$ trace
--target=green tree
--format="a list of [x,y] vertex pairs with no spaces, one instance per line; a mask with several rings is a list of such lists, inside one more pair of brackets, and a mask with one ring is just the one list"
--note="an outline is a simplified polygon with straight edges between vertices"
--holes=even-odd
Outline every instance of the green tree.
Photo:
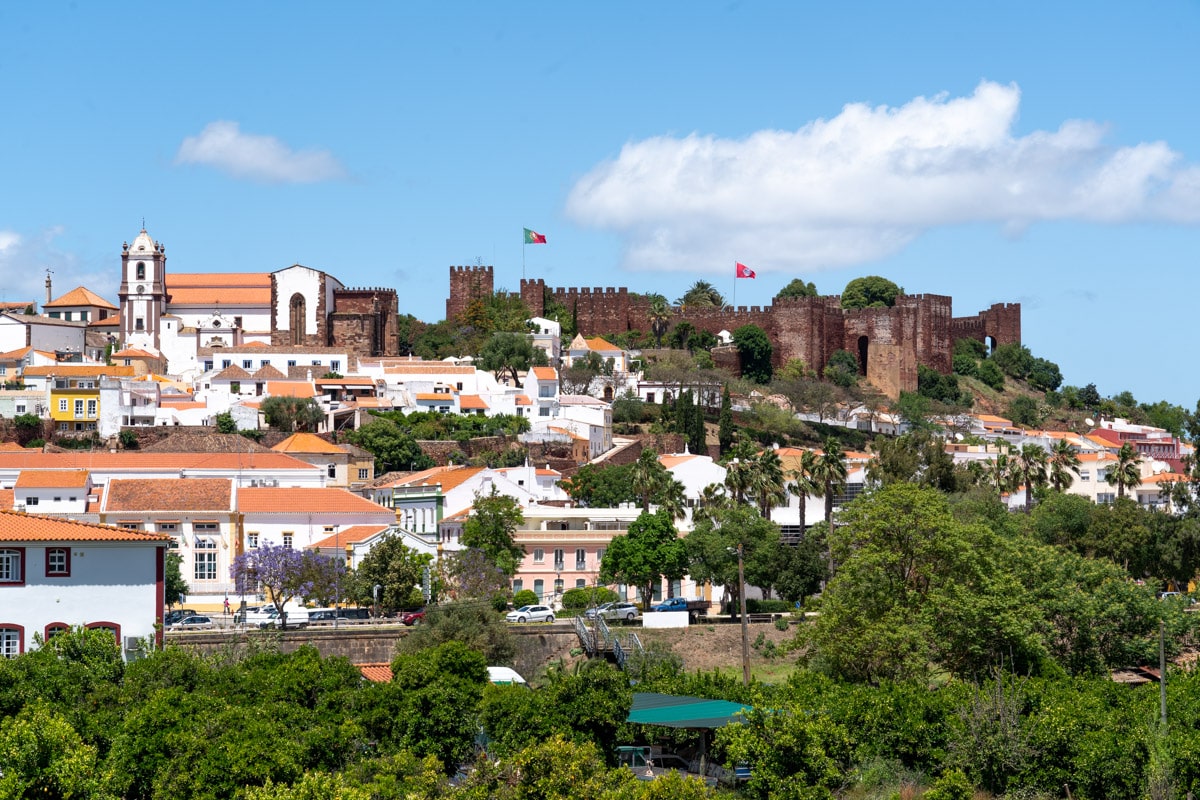
[[996,347],[990,358],[1001,370],[1004,374],[1012,378],[1022,380],[1027,378],[1034,366],[1034,358],[1028,348],[1018,343],[1009,343]]
[[1003,391],[1005,384],[1004,374],[1000,368],[994,361],[986,360],[979,363],[974,372],[975,377],[992,389],[996,391]]
[[436,463],[421,450],[413,437],[388,418],[376,417],[375,419],[348,433],[346,438],[349,442],[370,452],[376,458],[376,468],[379,473],[401,470],[420,470],[432,468]]
[[662,348],[662,338],[669,328],[672,310],[666,298],[660,294],[655,294],[649,297],[650,302],[648,314],[651,330],[655,338],[656,348]]
[[683,543],[678,536],[673,519],[668,511],[661,508],[652,514],[644,510],[630,525],[627,533],[613,538],[602,559],[600,579],[604,584],[619,583],[638,587],[645,608],[649,609],[655,586],[659,585],[662,579],[674,580],[682,578],[687,570],[687,556]]
[[1049,480],[1055,491],[1064,492],[1072,485],[1073,479],[1070,473],[1079,474],[1080,459],[1073,446],[1065,439],[1057,439],[1049,454]]
[[13,418],[13,422],[16,429],[18,443],[23,447],[28,445],[31,440],[42,437],[43,431],[43,420],[35,414],[19,414]]
[[0,721],[0,798],[116,798],[105,790],[106,777],[99,764],[96,747],[85,742],[66,719],[52,710],[45,702],[39,700],[26,707],[17,715]]
[[723,454],[728,451],[732,444],[734,437],[734,426],[730,393],[727,384],[722,389],[721,405],[718,429],[718,440],[720,453]]
[[645,448],[631,467],[629,477],[634,494],[642,507],[644,513],[648,513],[652,504],[656,505],[673,519],[681,518],[684,513],[685,500],[683,487],[660,462],[657,454],[653,449]]
[[1028,373],[1028,381],[1032,387],[1044,392],[1057,390],[1062,383],[1063,378],[1057,364],[1042,358],[1035,358]]
[[164,601],[168,606],[172,606],[180,602],[184,596],[188,594],[190,590],[188,585],[183,578],[181,570],[182,557],[179,553],[168,552],[165,557],[164,584]]
[[622,503],[633,502],[638,499],[633,480],[633,465],[603,465],[590,463],[584,465],[572,476],[559,482],[561,486],[572,500],[583,506],[596,508],[617,507]]
[[396,651],[397,655],[415,655],[452,642],[457,642],[473,651],[481,653],[488,663],[495,665],[511,663],[516,651],[513,636],[502,616],[489,606],[478,602],[452,602],[428,607],[423,625],[415,627],[397,642]]
[[485,344],[479,355],[477,367],[491,371],[499,381],[506,373],[518,389],[522,386],[519,374],[538,364],[546,365],[545,352],[539,348],[535,348],[527,335],[514,333],[496,333]]
[[380,613],[390,615],[398,610],[416,608],[425,603],[422,589],[424,570],[432,568],[433,555],[419,553],[404,544],[402,537],[395,535],[386,535],[375,544],[353,572],[347,594],[360,605],[369,605],[375,601],[375,585],[380,587],[378,599]]
[[762,328],[752,324],[748,324],[738,328],[732,333],[733,341],[738,350],[743,377],[756,383],[765,384],[770,382],[772,375],[771,361],[773,349],[769,338]]
[[1042,414],[1036,399],[1027,395],[1018,395],[1009,402],[1007,410],[1008,415],[1014,423],[1028,427],[1036,427],[1041,423]]
[[811,282],[806,282],[800,278],[796,278],[792,280],[775,295],[775,299],[780,299],[810,297],[814,297],[819,296],[815,284]]
[[873,307],[890,307],[894,305],[896,297],[903,294],[903,289],[891,281],[878,276],[867,276],[851,280],[844,289],[841,298],[841,307],[845,309],[853,309]]
[[859,376],[859,365],[856,356],[848,351],[840,349],[832,353],[823,372],[824,379],[836,385],[847,388],[856,384]]
[[1116,454],[1116,464],[1108,469],[1106,479],[1109,484],[1117,488],[1118,498],[1124,498],[1127,490],[1141,485],[1141,456],[1133,446],[1126,441],[1120,448]]
[[260,404],[259,409],[268,425],[274,429],[289,433],[300,431],[313,432],[325,419],[324,413],[313,397],[303,398],[280,396],[272,396],[264,399]]
[[730,600],[730,616],[736,618],[740,604],[740,584],[738,578],[738,548],[742,550],[745,579],[748,585],[768,587],[775,583],[779,562],[780,534],[778,526],[759,515],[754,508],[746,506],[732,506],[727,508],[717,509],[700,520],[685,539],[688,566],[687,573],[696,581],[723,585]]
[[514,533],[524,521],[523,513],[515,498],[500,493],[494,485],[489,495],[476,495],[470,515],[463,526],[462,543],[464,547],[480,550],[509,577],[515,574],[525,554],[524,549],[514,541]]
[[724,308],[726,304],[724,297],[711,283],[703,280],[697,280],[675,303],[683,309],[693,309]]
[[1034,489],[1045,486],[1048,481],[1047,468],[1048,456],[1044,448],[1035,444],[1024,444],[1016,454],[1016,464],[1025,487],[1025,514],[1030,513],[1032,506],[1032,493]]
[[845,454],[836,438],[829,437],[825,441],[822,452],[815,462],[813,478],[822,484],[822,493],[825,503],[825,519],[831,534],[833,530],[833,510],[835,497],[844,490],[848,471]]
[[215,424],[217,432],[223,434],[236,434],[238,430],[236,422],[229,411],[219,413],[215,417]]
[[809,496],[822,497],[824,493],[824,482],[817,479],[817,456],[813,451],[806,449],[801,452],[798,462],[790,476],[792,480],[786,487],[788,492],[796,497],[798,501],[799,519],[802,528],[806,526],[807,500]]

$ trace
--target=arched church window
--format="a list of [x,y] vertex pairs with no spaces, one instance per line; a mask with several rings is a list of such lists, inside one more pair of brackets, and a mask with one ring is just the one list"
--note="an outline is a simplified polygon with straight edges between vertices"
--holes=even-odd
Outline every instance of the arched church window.
[[295,293],[290,300],[290,318],[291,344],[296,345],[302,345],[304,333],[306,304],[305,299],[301,293]]
[[136,267],[136,280],[145,280],[145,266],[144,262],[137,262]]

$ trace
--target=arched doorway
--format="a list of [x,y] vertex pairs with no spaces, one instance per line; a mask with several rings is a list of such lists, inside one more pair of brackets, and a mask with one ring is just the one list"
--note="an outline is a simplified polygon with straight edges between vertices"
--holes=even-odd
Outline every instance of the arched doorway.
[[611,403],[613,400],[613,388],[610,386],[605,386],[603,392],[603,398],[605,402]]
[[292,296],[290,303],[289,328],[291,334],[291,345],[303,345],[303,340],[305,323],[306,301],[302,294],[297,293]]
[[985,342],[987,347],[987,351],[989,355],[994,353],[997,345],[996,338],[988,334],[985,338]]
[[868,355],[869,343],[868,337],[864,335],[859,337],[857,343],[857,351],[859,374],[865,376],[867,373]]

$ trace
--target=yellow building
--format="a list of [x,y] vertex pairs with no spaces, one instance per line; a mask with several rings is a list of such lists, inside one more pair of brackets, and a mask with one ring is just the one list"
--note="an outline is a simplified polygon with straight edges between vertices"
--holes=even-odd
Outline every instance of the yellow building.
[[23,376],[29,386],[44,387],[47,393],[49,411],[56,433],[63,434],[92,432],[97,429],[100,416],[100,378],[119,377],[133,377],[134,367],[101,365],[57,364],[52,366],[30,367],[26,369]]

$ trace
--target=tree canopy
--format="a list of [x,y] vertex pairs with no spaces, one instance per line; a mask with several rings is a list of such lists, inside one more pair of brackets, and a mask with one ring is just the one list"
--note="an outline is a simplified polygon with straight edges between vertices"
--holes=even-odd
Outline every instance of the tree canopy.
[[734,343],[737,348],[741,362],[742,376],[754,382],[761,384],[769,383],[773,374],[772,361],[773,348],[767,334],[757,325],[749,324],[737,328],[732,334]]
[[819,295],[815,283],[807,282],[800,278],[794,278],[775,295],[775,299],[781,299],[805,297],[815,297]]
[[867,276],[851,280],[844,289],[841,298],[841,307],[845,309],[853,309],[875,307],[889,307],[893,306],[897,297],[903,293],[903,289],[893,282],[880,276]]
[[687,568],[687,560],[684,546],[677,533],[673,519],[667,510],[661,509],[653,513],[644,512],[630,524],[627,533],[614,537],[605,551],[600,570],[600,580],[604,583],[621,583],[638,587],[644,605],[648,610],[654,590],[664,576],[669,580],[682,578]]

